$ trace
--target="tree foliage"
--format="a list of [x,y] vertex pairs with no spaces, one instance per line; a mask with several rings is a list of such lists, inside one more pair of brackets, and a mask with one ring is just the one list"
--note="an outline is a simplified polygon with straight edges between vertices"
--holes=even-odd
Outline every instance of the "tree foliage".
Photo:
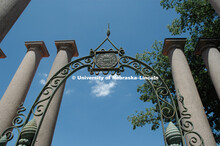
[[[208,1],[209,0],[161,0],[161,6],[166,10],[170,9],[174,9],[179,14],[179,18],[174,19],[171,25],[168,25],[168,28],[172,35],[180,35],[186,33],[190,36],[185,47],[184,52],[187,59],[198,90],[210,125],[214,134],[217,143],[220,143],[220,103],[210,77],[201,57],[194,55],[195,48],[198,38],[202,37],[205,38],[220,38],[220,18],[215,12]],[[151,66],[158,72],[170,89],[171,93],[175,96],[175,91],[174,84],[172,79],[171,70],[168,58],[162,55],[162,51],[163,47],[162,42],[155,41],[152,47],[154,51],[150,52],[145,51],[141,54],[137,54],[137,59],[144,61]],[[156,113],[157,111],[156,107],[157,107],[154,97],[149,91],[149,85],[145,83],[138,87],[137,91],[141,93],[140,99],[145,102],[151,102],[156,105],[156,106],[152,108],[148,108],[144,111],[137,112],[136,114],[129,117],[128,118],[133,125],[133,129],[144,126],[146,124],[152,124],[152,130],[156,130],[159,126],[159,118]]]

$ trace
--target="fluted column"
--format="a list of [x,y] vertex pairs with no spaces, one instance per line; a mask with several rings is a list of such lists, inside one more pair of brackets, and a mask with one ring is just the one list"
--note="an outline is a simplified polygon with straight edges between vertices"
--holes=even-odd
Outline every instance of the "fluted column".
[[[51,102],[46,114],[39,132],[37,139],[35,143],[35,146],[50,146],[51,144],[55,128],[58,115],[60,106],[61,105],[62,97],[65,85],[65,83],[63,83],[59,88],[54,96],[52,101]],[[56,46],[57,48],[57,52],[58,52],[48,77],[47,81],[60,69],[68,63],[69,63],[72,57],[77,56],[78,56],[78,53],[76,45],[74,40],[70,40],[68,41],[55,41]],[[35,119],[37,120],[37,123],[39,123],[39,119],[36,115]]]
[[218,95],[219,100],[220,98],[220,53],[218,49],[217,49],[220,43],[220,39],[207,39],[201,38],[201,40],[200,38],[196,47],[195,54],[198,55],[202,55],[202,57],[208,70],[213,83],[215,88]]
[[[172,74],[176,90],[180,90],[179,91],[184,98],[184,103],[187,109],[188,109],[188,113],[191,114],[191,118],[189,120],[193,123],[195,132],[199,133],[204,140],[205,145],[212,146],[216,146],[216,144],[206,116],[202,103],[195,84],[194,81],[193,77],[185,56],[183,52],[186,40],[187,39],[165,39],[163,53],[163,55],[168,56],[170,61],[172,72]],[[178,101],[179,109],[181,113],[184,109],[180,101]],[[194,135],[193,134],[189,134],[186,138],[187,142],[188,143]]]
[[218,15],[220,16],[220,1],[218,0],[209,0],[212,6]]
[[11,125],[12,120],[16,115],[17,110],[19,106],[25,99],[32,81],[40,61],[42,57],[47,57],[50,55],[49,54],[44,43],[45,42],[39,41],[35,42],[26,42],[25,44],[27,48],[27,52],[20,65],[15,74],[8,87],[0,101],[0,133]]
[[6,56],[0,47],[0,58],[6,58]]
[[9,31],[18,18],[24,10],[28,4],[29,4],[30,0],[0,0],[0,43]]

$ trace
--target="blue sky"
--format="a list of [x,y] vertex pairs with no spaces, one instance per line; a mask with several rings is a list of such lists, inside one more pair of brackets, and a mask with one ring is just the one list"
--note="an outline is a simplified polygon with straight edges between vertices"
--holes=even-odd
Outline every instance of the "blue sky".
[[[160,0],[110,0],[112,1],[102,0],[32,0],[0,45],[7,58],[0,60],[1,71],[0,96],[2,96],[23,58],[26,52],[25,41],[44,41],[50,54],[50,58],[43,58],[40,63],[25,102],[25,106],[29,108],[41,90],[49,72],[56,55],[56,48],[54,42],[56,40],[75,40],[78,48],[79,57],[71,59],[73,60],[88,55],[91,48],[95,49],[106,37],[107,24],[110,23],[111,34],[110,38],[117,47],[123,47],[127,55],[135,57],[136,53],[141,53],[146,49],[150,51],[152,45],[155,40],[159,40],[163,41],[166,38],[172,37],[166,28],[177,15],[172,11],[163,10],[160,4]],[[163,130],[151,131],[150,124],[132,131],[132,126],[127,119],[128,116],[134,114],[136,110],[142,110],[153,105],[144,103],[139,100],[140,95],[137,91],[137,86],[142,84],[143,80],[131,81],[126,80],[120,81],[116,81],[112,80],[108,81],[88,81],[69,78],[67,82],[59,115],[53,141],[52,146],[68,145],[81,146],[147,146],[159,146],[164,145],[162,131]],[[73,75],[76,76],[89,76],[88,70],[82,70]],[[134,75],[133,71],[127,69],[121,76],[127,76]],[[106,49],[111,46],[105,45]]]

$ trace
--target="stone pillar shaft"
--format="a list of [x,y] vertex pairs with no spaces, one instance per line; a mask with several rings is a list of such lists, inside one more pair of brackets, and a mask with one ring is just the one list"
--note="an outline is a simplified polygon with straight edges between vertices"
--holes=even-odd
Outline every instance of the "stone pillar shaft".
[[219,16],[220,18],[220,1],[218,0],[209,0],[212,6],[216,12]]
[[[65,87],[65,83],[63,83],[57,91],[52,100],[46,114],[40,129],[37,139],[35,143],[35,146],[49,146],[51,145],[54,132],[58,115],[60,106],[61,104],[63,93]],[[57,55],[55,59],[52,67],[48,77],[47,81],[60,69],[68,63],[69,63],[72,57],[74,56],[78,56],[77,48],[75,42],[76,41],[56,41],[55,43],[57,47],[58,51]],[[35,118],[37,121],[38,124],[40,119],[40,118],[36,116]]]
[[220,43],[220,39],[199,39],[196,49],[195,54],[200,55],[202,55],[202,57],[205,63],[206,67],[208,70],[213,83],[217,93],[219,100],[220,98],[220,53],[217,49]]
[[26,47],[27,45],[28,50],[20,65],[15,74],[8,87],[0,101],[0,133],[1,133],[7,128],[12,125],[11,124],[13,119],[16,115],[17,110],[19,106],[25,99],[32,81],[40,61],[42,57],[46,57],[49,56],[49,55],[43,42],[26,42]]
[[0,0],[0,43],[9,31],[18,18],[26,7],[29,4],[30,0]]
[[[186,41],[186,39],[165,39],[163,54],[169,57],[170,62],[172,71],[172,74],[176,90],[180,90],[179,91],[184,98],[184,103],[187,109],[188,109],[188,113],[191,114],[191,118],[189,120],[193,123],[195,132],[199,133],[204,140],[205,145],[214,146],[216,146],[216,143],[209,125],[204,109],[193,78],[188,64],[184,54],[183,51],[184,46]],[[188,146],[188,142],[192,139],[192,135],[188,134],[186,138],[187,144]],[[181,102],[178,101],[179,107],[181,113],[184,109],[181,103]]]

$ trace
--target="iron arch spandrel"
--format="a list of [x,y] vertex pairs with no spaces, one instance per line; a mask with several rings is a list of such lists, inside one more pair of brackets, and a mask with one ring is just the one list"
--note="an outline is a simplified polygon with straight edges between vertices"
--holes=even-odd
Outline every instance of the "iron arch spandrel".
[[[172,96],[168,88],[165,83],[156,71],[148,65],[143,62],[129,56],[125,56],[125,52],[123,48],[118,49],[110,40],[108,35],[106,39],[94,50],[90,49],[90,55],[80,58],[69,63],[63,67],[56,73],[52,76],[50,80],[45,85],[32,106],[25,121],[20,123],[20,125],[16,127],[15,125],[10,129],[24,127],[30,123],[30,121],[34,123],[31,119],[36,115],[40,120],[38,124],[35,128],[33,134],[31,146],[33,146],[35,142],[43,121],[54,95],[61,85],[72,75],[76,72],[84,68],[88,68],[87,69],[90,74],[100,75],[98,74],[103,73],[105,75],[109,75],[109,74],[113,75],[117,74],[118,75],[125,71],[125,68],[129,68],[133,70],[143,76],[143,77],[154,76],[158,77],[158,80],[150,80],[146,79],[146,82],[151,86],[153,94],[154,94],[157,102],[161,123],[164,137],[165,145],[167,145],[167,141],[165,137],[165,132],[164,121],[175,121],[181,134],[182,132],[181,130],[175,104]],[[107,41],[114,47],[107,50],[103,49],[98,49]],[[6,131],[10,133],[7,140],[10,140],[10,134],[13,135],[10,130]],[[182,146],[184,145],[182,133],[181,135]],[[21,138],[21,132],[18,138],[17,144]],[[40,98],[43,96],[45,98]],[[2,136],[5,134],[3,132]]]

